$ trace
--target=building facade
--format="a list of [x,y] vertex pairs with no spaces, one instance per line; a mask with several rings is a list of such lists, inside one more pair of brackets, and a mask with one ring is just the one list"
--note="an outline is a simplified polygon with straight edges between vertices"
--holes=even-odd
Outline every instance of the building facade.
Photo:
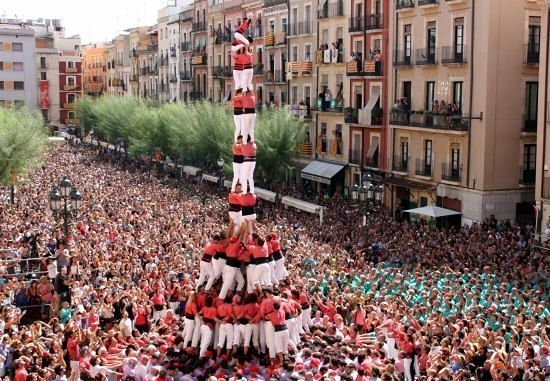
[[76,119],[76,103],[83,94],[83,69],[82,54],[80,48],[81,42],[79,36],[68,37],[60,38],[58,42],[59,54],[59,103],[60,107],[59,116],[61,124],[68,125],[75,125],[78,123]]
[[184,7],[182,11],[179,15],[179,26],[180,34],[179,32],[180,39],[179,43],[180,47],[179,72],[179,91],[180,93],[179,100],[186,102],[190,100],[190,94],[192,90],[192,52],[193,48],[192,41],[192,29],[194,13],[193,7],[191,4],[190,6]]
[[393,208],[407,209],[430,204],[435,204],[461,212],[463,223],[482,221],[492,215],[499,220],[533,220],[533,191],[536,148],[536,133],[533,127],[537,115],[538,69],[538,50],[540,35],[540,11],[535,2],[526,0],[507,2],[495,0],[414,1],[397,0],[391,3],[390,40],[393,44],[393,73],[388,78],[392,96],[387,99],[386,108],[390,109],[390,133],[386,160],[391,163],[392,175],[384,180],[391,193],[390,202]]
[[106,62],[104,61],[105,49],[101,43],[95,43],[82,47],[84,72],[83,70],[84,94],[89,96],[96,97],[103,95],[106,90]]

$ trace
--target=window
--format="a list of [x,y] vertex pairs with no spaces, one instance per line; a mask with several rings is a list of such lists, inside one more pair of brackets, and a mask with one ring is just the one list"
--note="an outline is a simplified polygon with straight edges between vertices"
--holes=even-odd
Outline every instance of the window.
[[23,44],[21,43],[12,43],[12,51],[17,52],[22,52],[23,50]]
[[311,103],[311,87],[309,86],[304,86],[304,100],[307,106],[310,107]]
[[75,68],[75,62],[73,61],[68,61],[67,63],[67,67],[70,68]]
[[327,153],[327,124],[324,122],[322,122],[321,125],[321,138],[320,136],[321,144],[321,152]]
[[298,48],[297,46],[293,46],[292,49],[292,62],[294,62],[298,61]]
[[0,81],[0,90],[4,90],[4,81]]
[[291,103],[294,105],[298,104],[298,87],[296,86],[292,86],[292,93],[291,98],[292,96]]
[[410,63],[412,52],[412,26],[409,24],[405,25],[404,24],[403,32],[404,56],[404,60],[406,63]]
[[0,62],[0,71],[3,71],[4,69],[4,62]]
[[459,176],[460,168],[460,149],[455,147],[451,149],[451,175],[453,179],[457,179],[461,176]]
[[463,91],[463,82],[461,81],[454,81],[452,85],[453,96],[452,101],[453,99],[453,103],[457,105],[459,110],[460,111],[462,107]]
[[528,63],[538,63],[539,61],[540,42],[541,22],[541,17],[529,16],[528,45],[527,49],[528,59]]
[[412,82],[410,81],[404,81],[403,84],[403,97],[407,99],[410,108],[411,103],[412,87]]
[[16,71],[23,71],[23,69],[24,71],[23,62],[13,62],[13,69],[11,70]]
[[432,168],[432,140],[425,140],[424,147],[424,165],[423,172],[426,174],[431,174]]
[[307,5],[304,10],[305,20],[305,28],[304,33],[308,34],[312,33],[311,28],[311,5]]
[[408,168],[409,147],[409,143],[408,140],[402,140],[401,143],[401,159],[402,169],[405,170]]
[[40,57],[40,68],[42,69],[46,69],[46,57]]
[[364,45],[362,40],[357,40],[356,42],[355,40],[355,45],[354,52],[359,53],[361,53],[361,57],[362,55],[363,49],[363,45]]
[[287,33],[288,29],[288,22],[287,18],[283,18],[282,21],[282,32],[283,32]]
[[525,129],[536,130],[537,119],[538,109],[538,82],[526,82],[525,103],[525,118],[524,116],[525,124]]
[[436,42],[436,22],[428,22],[427,25],[427,41],[426,45],[427,49],[426,54],[427,52],[429,62],[434,62],[435,60]]
[[322,41],[320,41],[324,44],[328,44],[329,43],[328,38],[328,29],[323,29],[322,32]]
[[69,111],[67,114],[68,119],[76,119],[76,112],[74,111]]
[[46,74],[48,73],[44,72],[41,72],[40,75],[40,79],[43,80],[47,80],[47,76]]
[[522,177],[523,183],[530,183],[530,184],[535,182],[536,157],[536,144],[525,144],[524,147],[523,166],[523,170]]
[[463,56],[464,52],[464,17],[454,19],[454,44],[453,49],[454,57],[458,60],[462,61]]
[[76,95],[74,94],[68,94],[67,97],[67,103],[75,103],[76,99]]
[[14,90],[24,90],[24,82],[22,81],[14,81]]
[[67,79],[67,85],[72,86],[74,86],[76,83],[76,78],[73,76],[68,76]]
[[432,107],[435,99],[435,82],[433,81],[429,81],[427,82],[426,83],[426,100],[425,104],[426,110],[431,111],[432,111]]

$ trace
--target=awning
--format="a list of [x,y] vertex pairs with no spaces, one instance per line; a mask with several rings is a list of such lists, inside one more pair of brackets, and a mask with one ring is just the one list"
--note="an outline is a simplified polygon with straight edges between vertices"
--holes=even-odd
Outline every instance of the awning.
[[344,169],[344,165],[335,164],[331,163],[314,160],[302,170],[301,175],[302,178],[325,184],[330,184],[332,178],[339,172]]
[[256,187],[255,189],[255,193],[258,197],[267,201],[275,202],[276,200],[276,193],[271,191],[266,190],[261,188]]
[[208,182],[218,183],[219,179],[217,176],[216,176],[205,174],[202,175],[203,180],[210,181]]
[[402,211],[404,212],[414,214],[422,215],[432,217],[441,217],[453,215],[459,215],[463,213],[452,210],[432,205],[429,206],[428,206]]
[[377,137],[373,137],[370,144],[369,148],[367,152],[367,157],[370,161],[373,158],[378,148],[379,144],[379,138]]
[[371,88],[369,100],[366,105],[359,113],[359,123],[366,125],[372,125],[372,112],[376,105],[380,97],[380,86],[373,86]]
[[393,185],[406,188],[415,190],[424,191],[435,189],[437,186],[434,184],[429,184],[398,177],[388,177],[383,180],[383,182],[389,185]]
[[201,171],[201,169],[196,167],[190,166],[184,166],[183,168],[183,172],[188,175],[194,176],[198,175],[196,174]]
[[315,214],[319,213],[322,208],[322,206],[294,198],[292,197],[286,196],[281,199],[281,203],[307,212]]

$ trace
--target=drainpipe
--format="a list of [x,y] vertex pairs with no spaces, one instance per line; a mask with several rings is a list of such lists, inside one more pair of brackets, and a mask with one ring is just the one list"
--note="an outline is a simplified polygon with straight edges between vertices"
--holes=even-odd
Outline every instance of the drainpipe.
[[[544,106],[544,118],[543,122],[544,128],[542,129],[543,133],[543,148],[542,146],[543,165],[539,169],[541,172],[541,177],[540,188],[541,200],[540,204],[541,210],[536,222],[538,223],[540,218],[542,223],[542,215],[544,203],[541,201],[544,196],[544,175],[546,159],[546,141],[547,135],[546,122],[548,119],[548,108]],[[550,59],[550,50],[547,45],[546,53],[545,78],[545,84],[544,88],[545,90],[544,99],[546,104],[548,98],[548,86],[549,72],[548,63]],[[547,11],[547,20],[546,24],[547,30],[547,41],[550,41],[550,8]],[[541,232],[542,228],[541,223],[539,223],[537,232]]]
[[471,59],[470,68],[470,84],[469,107],[468,132],[468,140],[467,144],[468,148],[467,163],[467,189],[470,189],[470,180],[471,158],[471,133],[473,101],[474,72],[474,47],[475,39],[474,41],[475,23],[475,0],[472,0],[472,17],[471,40],[470,61]]

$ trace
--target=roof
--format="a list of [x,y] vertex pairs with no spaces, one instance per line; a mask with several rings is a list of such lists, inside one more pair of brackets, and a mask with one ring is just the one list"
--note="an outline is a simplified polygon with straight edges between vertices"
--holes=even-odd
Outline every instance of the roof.
[[330,184],[330,180],[339,172],[346,166],[342,164],[337,164],[325,162],[323,161],[315,160],[310,163],[302,170],[301,177],[315,181],[323,183]]

